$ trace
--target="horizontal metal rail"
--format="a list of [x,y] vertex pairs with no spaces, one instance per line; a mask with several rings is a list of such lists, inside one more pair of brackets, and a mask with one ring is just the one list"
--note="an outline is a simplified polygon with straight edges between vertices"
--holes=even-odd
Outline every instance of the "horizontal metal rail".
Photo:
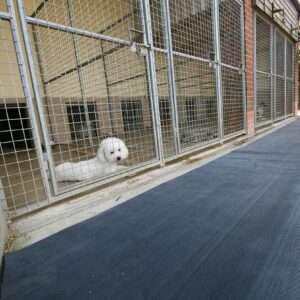
[[80,29],[65,25],[55,23],[35,18],[30,17],[26,17],[26,21],[31,24],[38,25],[43,27],[61,31],[69,33],[76,34],[82,36],[89,37],[100,40],[104,40],[109,42],[121,44],[125,45],[130,46],[130,42],[122,39],[116,38],[102,34],[89,31]]
[[[197,56],[191,55],[176,51],[173,50],[173,54],[177,56],[183,57],[192,60],[196,60],[198,61],[210,63],[211,61],[209,59],[203,58]],[[167,54],[168,52],[168,50],[161,48],[156,47],[152,47],[153,50],[160,53],[164,53]],[[239,69],[239,68],[228,65],[225,66],[227,66],[235,69]]]
[[204,62],[210,63],[211,61],[208,59],[206,59],[199,57],[187,54],[180,52],[174,51],[173,49],[173,54],[177,56],[178,56],[192,60],[194,60]]
[[274,74],[263,71],[257,70],[254,71],[259,74],[268,75],[269,76],[270,75],[274,75]]
[[274,120],[266,120],[268,121],[260,122],[256,122],[255,124],[255,128],[259,128],[267,125],[272,125],[273,121]]
[[10,14],[5,12],[0,12],[0,19],[5,19],[10,20],[11,18]]
[[238,67],[226,64],[221,62],[221,64],[220,62],[221,67],[225,67],[231,69],[239,71],[243,70],[242,69]]

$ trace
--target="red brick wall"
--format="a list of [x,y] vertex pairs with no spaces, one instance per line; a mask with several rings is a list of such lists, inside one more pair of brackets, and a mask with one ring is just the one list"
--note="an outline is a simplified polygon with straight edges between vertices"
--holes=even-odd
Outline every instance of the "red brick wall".
[[254,11],[252,5],[252,0],[244,0],[244,9],[245,31],[245,52],[246,84],[246,94],[247,116],[247,131],[248,135],[254,134],[254,75],[254,36],[253,17]]

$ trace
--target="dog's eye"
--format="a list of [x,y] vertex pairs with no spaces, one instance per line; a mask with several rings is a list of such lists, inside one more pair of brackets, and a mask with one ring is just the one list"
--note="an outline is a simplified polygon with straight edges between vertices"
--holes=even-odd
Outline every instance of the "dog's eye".
[[114,154],[114,151],[111,151],[110,154]]

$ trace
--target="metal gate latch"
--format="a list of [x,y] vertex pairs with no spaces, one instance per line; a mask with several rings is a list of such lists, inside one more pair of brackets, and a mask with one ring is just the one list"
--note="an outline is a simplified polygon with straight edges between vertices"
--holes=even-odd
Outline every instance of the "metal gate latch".
[[[130,28],[128,30],[130,45],[130,51],[137,54],[139,58],[140,57],[143,57],[147,55],[147,46],[144,42],[144,32]],[[135,33],[135,37],[132,36],[133,33]]]
[[135,44],[134,41],[130,47],[130,51],[137,54],[139,57],[143,57],[147,55],[147,50],[146,46],[136,43]]

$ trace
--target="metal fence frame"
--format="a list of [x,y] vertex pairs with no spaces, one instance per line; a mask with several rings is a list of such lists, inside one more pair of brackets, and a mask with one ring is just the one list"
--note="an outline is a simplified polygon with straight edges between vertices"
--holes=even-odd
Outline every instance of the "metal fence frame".
[[[20,63],[20,72],[24,81],[24,91],[30,107],[32,120],[37,143],[38,155],[48,197],[47,203],[56,201],[78,193],[78,187],[81,192],[92,188],[154,166],[163,166],[166,162],[187,154],[204,148],[210,145],[221,144],[227,140],[245,133],[247,121],[246,106],[246,94],[244,44],[244,26],[243,1],[235,0],[240,6],[241,54],[242,61],[239,67],[224,63],[221,57],[219,0],[211,0],[212,10],[212,27],[215,56],[214,62],[208,59],[176,51],[173,50],[169,2],[168,0],[159,0],[163,14],[164,41],[166,45],[165,49],[154,47],[153,42],[150,5],[149,0],[139,0],[144,29],[145,46],[147,53],[146,58],[152,114],[152,120],[154,128],[156,159],[140,165],[133,166],[128,170],[116,175],[109,176],[89,182],[83,182],[59,192],[55,177],[53,155],[49,139],[49,135],[45,118],[44,108],[39,90],[38,83],[29,36],[28,25],[36,25],[74,34],[74,45],[76,49],[77,35],[94,39],[112,42],[127,46],[131,45],[130,41],[103,34],[81,29],[74,27],[74,23],[69,26],[55,23],[26,15],[24,4],[23,0],[17,0],[18,11],[22,34],[36,103],[37,112],[40,117],[37,121],[35,117],[35,110],[30,90],[30,84],[25,67],[24,61],[14,8],[13,0],[7,0],[10,9],[9,13],[0,13],[0,18],[5,18],[10,20],[14,26],[15,37],[19,55],[18,59]],[[174,65],[174,56],[206,63],[214,69],[216,89],[216,95],[218,127],[218,137],[205,142],[198,143],[192,146],[182,149],[180,140],[176,88],[176,83]],[[242,77],[243,129],[224,136],[224,115],[222,81],[222,68],[232,69],[238,72]],[[171,157],[166,157],[163,152],[163,146],[155,64],[155,53],[163,53],[167,55],[168,78],[168,89],[171,102],[172,129],[174,136],[173,140],[175,152]],[[46,150],[47,163],[43,159],[38,122],[42,131],[43,139]],[[49,166],[52,190],[47,179],[47,165]],[[86,113],[88,124],[89,120],[88,112]],[[31,208],[22,212],[26,212],[35,208]],[[72,5],[72,0],[68,2]],[[88,104],[84,100],[84,105]]]
[[[21,78],[22,85],[25,101],[28,106],[28,112],[30,121],[32,128],[33,139],[35,146],[40,169],[42,176],[44,187],[46,194],[47,199],[46,203],[40,203],[39,200],[36,204],[36,209],[46,204],[48,204],[51,196],[50,186],[47,178],[47,174],[46,167],[43,160],[43,153],[41,145],[41,141],[39,133],[38,121],[35,114],[35,110],[29,82],[25,61],[22,49],[22,44],[18,28],[17,20],[17,16],[14,7],[13,0],[6,0],[6,2],[8,13],[0,12],[0,19],[4,19],[9,21],[11,27],[11,31],[13,39],[16,57],[18,63],[19,69],[19,74]],[[31,210],[30,209],[27,202],[27,210]],[[13,213],[17,213],[16,208]]]
[[[294,82],[294,78],[289,78],[287,75],[287,47],[288,39],[287,35],[280,30],[273,24],[259,13],[255,12],[253,17],[254,31],[254,105],[255,119],[254,117],[255,127],[258,128],[267,125],[271,125],[275,122],[280,121],[289,117],[294,114],[294,105],[293,108],[293,112],[288,114],[287,111],[287,80]],[[256,44],[257,22],[257,17],[270,26],[270,72],[269,74],[263,71],[257,69],[256,63],[257,59],[256,52]],[[267,121],[258,123],[257,120],[257,79],[256,74],[261,74],[268,75],[271,79],[270,99],[271,103],[271,119]],[[283,75],[277,74],[276,67],[276,42],[278,33],[284,38],[284,51],[283,55],[284,61],[284,71]],[[283,116],[277,117],[276,114],[277,113],[276,108],[277,104],[276,97],[277,78],[284,80],[284,112]],[[293,47],[292,59],[292,63],[293,75],[294,73],[294,49]]]

